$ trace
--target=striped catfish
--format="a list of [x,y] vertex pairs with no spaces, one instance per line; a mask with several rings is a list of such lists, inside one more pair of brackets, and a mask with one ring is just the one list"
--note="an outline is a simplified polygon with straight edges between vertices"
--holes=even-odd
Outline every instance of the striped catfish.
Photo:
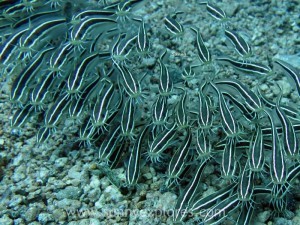
[[170,180],[174,180],[175,178],[175,182],[178,183],[178,178],[179,180],[180,175],[183,171],[186,166],[186,163],[192,139],[192,133],[190,128],[187,128],[186,131],[186,135],[184,139],[180,145],[176,150],[171,159],[171,160],[168,165],[167,176],[168,178],[167,183],[170,183]]
[[261,127],[258,125],[255,130],[255,132],[252,137],[249,147],[248,155],[249,159],[249,167],[251,171],[256,172],[262,172],[265,162],[265,153],[264,155],[265,150],[264,143],[264,139]]
[[226,37],[231,43],[234,47],[236,52],[241,56],[245,58],[250,57],[252,53],[252,49],[248,42],[238,33],[235,31],[231,30],[227,28],[225,28],[225,35]]
[[237,98],[237,96],[230,92],[226,90],[227,91],[222,90],[222,95],[226,98],[224,99],[229,99],[235,109],[236,107],[240,112],[241,114],[235,117],[244,127],[249,127],[247,128],[252,129],[254,128],[253,121],[256,121],[258,118],[258,113],[250,109],[244,101],[243,99],[239,98]]
[[123,88],[129,97],[129,98],[134,99],[138,101],[142,98],[144,97],[143,93],[141,88],[140,81],[139,82],[128,69],[127,67],[123,65],[115,64],[115,65],[121,76],[122,80]]
[[136,119],[135,117],[136,105],[134,104],[134,100],[131,98],[129,98],[125,103],[125,105],[122,112],[121,119],[121,136],[125,139],[134,140],[136,135],[134,130],[135,128],[135,123]]
[[164,127],[166,126],[168,122],[167,121],[169,115],[168,110],[167,98],[163,96],[159,95],[152,106],[152,124],[156,127]]
[[285,152],[287,156],[293,159],[299,157],[299,141],[292,123],[285,113],[281,108],[279,104],[281,97],[281,95],[278,99],[276,106],[276,112],[279,119],[281,123],[283,130],[282,141]]
[[225,187],[205,197],[201,198],[198,199],[196,195],[193,202],[193,203],[190,208],[191,212],[194,214],[200,213],[204,211],[202,210],[207,210],[211,208],[211,207],[215,205],[219,202],[224,200],[230,197],[230,195],[237,190],[237,184],[235,183],[231,183]]
[[73,52],[73,45],[69,44],[71,43],[66,43],[59,47],[51,56],[49,62],[49,70],[56,75],[61,76],[62,76],[63,69],[62,69],[63,67],[70,58]]
[[204,93],[203,88],[200,88],[198,92],[198,99],[199,103],[197,112],[198,116],[197,118],[198,126],[201,129],[205,131],[203,132],[209,132],[211,127],[212,127],[213,119],[214,119],[212,111],[213,105],[211,99]]
[[[272,130],[271,126],[265,126],[267,127],[263,127],[262,130],[264,136],[271,136],[272,134]],[[293,123],[293,127],[296,133],[300,133],[300,124],[298,121],[297,123]],[[281,135],[283,132],[282,126],[280,126],[276,125],[276,127],[277,133]]]
[[241,177],[239,178],[238,185],[237,193],[238,195],[238,199],[242,202],[251,202],[254,188],[254,179],[253,181],[254,176],[252,175],[254,175],[250,169],[247,164],[244,167]]
[[120,34],[122,35],[118,35],[117,39],[111,49],[111,55],[112,59],[115,64],[123,64],[127,63],[124,61],[127,60],[134,46],[134,42],[137,38],[137,35],[127,37],[127,35],[125,34]]
[[107,136],[102,142],[99,148],[99,160],[102,161],[107,161],[116,148],[121,139],[120,134],[120,126],[115,126],[113,127],[112,127],[108,135]]
[[236,151],[235,147],[236,143],[236,140],[233,138],[228,138],[222,154],[221,173],[222,177],[227,180],[231,180],[235,178],[235,174],[237,166]]
[[45,122],[45,127],[53,129],[55,132],[56,127],[61,120],[64,113],[67,110],[70,103],[70,97],[69,95],[65,93],[66,94],[62,95],[56,99],[53,105],[46,111]]
[[196,141],[196,150],[198,155],[197,158],[204,159],[210,158],[212,153],[212,145],[210,139],[209,140],[207,133],[203,130],[199,129],[197,130]]
[[11,127],[14,128],[19,128],[27,122],[33,114],[34,112],[34,107],[32,105],[28,104],[22,108],[18,109],[14,114],[11,120]]
[[170,145],[174,140],[177,134],[177,123],[173,123],[170,127],[168,127],[161,132],[156,135],[150,145],[149,143],[148,154],[148,159],[149,157],[152,162],[160,162],[163,157],[163,152],[166,148],[170,146]]
[[189,120],[188,113],[186,108],[187,102],[186,104],[187,98],[187,91],[185,90],[183,95],[181,97],[179,101],[176,105],[174,109],[174,115],[176,123],[177,123],[178,129],[183,129],[190,126],[189,124]]
[[126,152],[128,143],[126,141],[122,140],[120,140],[117,146],[108,159],[107,163],[110,168],[111,169],[115,169],[121,162],[122,157],[124,154],[122,153]]
[[149,126],[147,125],[140,133],[137,137],[135,142],[133,146],[130,151],[130,155],[126,171],[126,183],[128,186],[132,186],[136,185],[140,176],[141,162],[141,153],[143,149],[142,147],[143,141],[148,130]]
[[164,18],[164,23],[166,30],[170,32],[172,34],[176,36],[178,36],[183,35],[184,31],[183,25],[179,23],[176,19],[177,14],[181,13],[182,12],[177,12],[172,15],[169,15]]
[[206,64],[211,62],[212,58],[211,59],[211,54],[209,50],[206,46],[204,42],[201,34],[199,28],[195,28],[193,27],[190,29],[196,33],[196,45],[198,53],[199,60],[203,63]]
[[288,205],[288,201],[286,196],[283,196],[286,198],[272,199],[273,200],[269,203],[271,203],[271,207],[273,207],[276,212],[280,214],[284,214],[283,215],[287,212]]
[[272,135],[271,134],[272,148],[272,158],[270,168],[270,172],[273,184],[275,185],[282,184],[286,183],[286,180],[288,171],[286,165],[286,160],[284,151],[280,142],[277,130],[275,125],[276,117],[276,113],[275,112],[270,110],[271,109],[265,109],[264,111],[266,114],[270,123],[271,127]]
[[224,97],[218,87],[212,82],[210,82],[210,85],[214,88],[218,95],[219,104],[219,108],[221,116],[222,126],[227,136],[228,137],[233,138],[238,137],[240,133],[238,129],[238,125],[230,110],[228,105],[225,100]]
[[252,218],[255,206],[251,203],[247,202],[241,206],[241,209],[236,222],[236,225],[249,225]]
[[27,15],[26,9],[23,3],[23,2],[18,1],[18,2],[16,5],[15,3],[10,5],[10,6],[4,9],[3,12],[1,9],[1,16],[7,20],[14,22],[21,16]]
[[159,92],[161,96],[169,96],[173,91],[173,82],[170,76],[168,68],[163,62],[163,59],[166,55],[167,51],[164,51],[160,57],[158,61],[159,63],[160,70],[159,83]]
[[121,23],[128,22],[126,21],[130,20],[130,11],[133,7],[137,7],[140,2],[142,2],[142,0],[127,0],[123,1],[118,1],[114,3],[108,5],[103,8],[105,9],[114,10],[117,16],[117,21],[118,19]]
[[32,52],[39,49],[44,45],[45,45],[45,42],[52,38],[57,38],[54,36],[52,36],[52,33],[55,33],[55,35],[63,35],[67,29],[66,25],[66,21],[65,17],[61,16],[54,16],[53,18],[48,16],[49,15],[45,15],[44,18],[37,18],[36,21],[31,21],[31,23],[35,25],[25,33],[20,40],[19,48],[21,53],[19,56],[20,59],[30,57],[32,56]]
[[91,82],[86,85],[82,91],[79,98],[78,99],[74,98],[73,97],[71,104],[70,102],[69,112],[70,118],[78,119],[83,114],[84,108],[86,108],[87,107],[89,102],[91,99],[89,98],[95,90],[99,82],[100,78],[101,77],[98,77]]
[[36,140],[37,144],[42,144],[46,142],[50,137],[50,136],[52,133],[51,134],[51,129],[46,127],[41,127],[38,132],[36,136]]
[[263,107],[261,100],[258,96],[247,87],[239,81],[235,79],[226,78],[224,79],[214,80],[214,83],[218,86],[223,86],[221,85],[228,87],[228,86],[232,87],[237,90],[239,94],[243,97],[244,101],[248,108],[255,112],[257,112],[262,111]]
[[30,14],[24,18],[21,18],[13,23],[11,26],[12,28],[17,29],[23,26],[30,26],[31,21],[38,21],[38,19],[44,19],[42,18],[46,16],[44,15],[48,15],[50,18],[53,15],[59,15],[59,11],[61,10],[55,9],[56,10],[51,9],[49,10],[45,10],[33,13],[34,14]]
[[208,2],[204,2],[206,3],[200,3],[202,4],[206,4],[206,9],[210,16],[211,16],[215,19],[222,22],[226,21],[228,19],[226,14],[224,10],[223,10],[219,7],[218,6]]
[[[298,177],[299,177],[300,173],[300,165],[299,163],[295,163],[295,164],[291,166],[288,168],[287,181],[286,183],[280,186],[276,189],[279,189],[275,195],[276,198],[280,198],[285,197],[288,192],[289,194],[290,189],[294,187],[293,186],[292,182]],[[273,189],[272,192],[274,189],[273,187]]]
[[31,83],[38,71],[43,65],[44,59],[44,55],[48,52],[54,49],[53,48],[53,47],[49,48],[46,48],[38,53],[29,64],[28,66],[24,68],[14,81],[12,85],[10,96],[10,100],[17,103],[23,103],[23,100],[27,97],[28,89]]
[[75,98],[79,93],[81,88],[84,82],[84,80],[87,75],[88,71],[91,67],[91,64],[96,61],[93,61],[99,57],[99,53],[97,52],[93,52],[84,57],[76,67],[75,71],[68,76],[67,83],[67,93],[70,95],[75,95]]
[[75,25],[79,23],[87,18],[94,16],[104,17],[107,16],[111,16],[115,15],[115,11],[114,10],[102,9],[87,9],[85,10],[80,12],[74,15],[71,20],[71,24]]
[[[300,111],[298,110],[296,105],[294,106],[282,104],[279,104],[279,106],[284,112],[289,119],[295,121],[300,121]],[[258,94],[265,106],[266,106],[273,109],[276,107],[276,103],[270,100],[261,92],[259,88],[258,89]]]
[[220,224],[221,222],[227,218],[233,213],[234,213],[241,207],[241,203],[238,198],[237,194],[234,194],[221,201],[209,209],[206,214],[202,222],[205,224],[209,224],[214,225]]
[[92,141],[94,141],[93,137],[95,133],[95,127],[93,126],[91,118],[89,116],[85,118],[79,129],[79,136],[77,140],[78,142],[79,140],[79,144],[82,145],[82,142],[84,147],[89,147],[92,145]]
[[90,33],[90,32],[96,28],[97,28],[98,33],[100,32],[104,32],[113,28],[114,28],[117,22],[115,17],[105,16],[87,16],[72,28],[70,35],[70,42],[72,45],[78,49],[84,49],[83,45],[85,42],[87,37]]
[[284,61],[278,59],[274,59],[274,66],[279,68],[287,77],[293,80],[293,82],[295,85],[298,92],[299,97],[300,95],[300,73],[299,69],[298,69],[294,67],[288,63]]
[[136,43],[136,48],[139,55],[144,56],[148,56],[150,52],[150,42],[149,38],[147,34],[147,31],[145,27],[145,22],[143,19],[135,18],[132,20],[138,21],[140,24],[137,36]]
[[29,30],[29,28],[28,27],[24,27],[22,26],[14,31],[9,37],[0,47],[0,62],[4,65],[8,65],[12,63],[11,61],[13,60],[13,56],[15,56],[16,51],[14,50],[17,50],[17,45],[19,41],[23,34]]
[[50,93],[50,91],[49,91],[55,82],[55,78],[53,76],[51,72],[47,74],[46,75],[46,76],[41,78],[39,82],[36,85],[30,95],[30,104],[34,106],[36,111],[38,111],[43,110],[43,106],[45,105],[47,98],[47,97]]
[[110,80],[106,78],[102,78],[101,80],[102,86],[99,91],[98,94],[96,102],[94,105],[92,112],[92,116],[93,126],[102,129],[106,130],[107,122],[112,113],[112,109],[110,108],[112,99],[114,94],[114,85]]
[[204,170],[209,160],[207,159],[200,164],[194,174],[194,176],[179,197],[175,206],[173,220],[175,222],[182,222],[185,217],[187,216],[187,212],[191,209],[194,198],[199,190],[198,191],[199,186],[202,173]]
[[269,75],[273,73],[270,67],[259,63],[246,61],[247,62],[243,61],[237,60],[227,56],[220,56],[216,58],[217,63],[218,63],[231,66],[233,68],[238,71],[239,71],[248,75],[265,76]]

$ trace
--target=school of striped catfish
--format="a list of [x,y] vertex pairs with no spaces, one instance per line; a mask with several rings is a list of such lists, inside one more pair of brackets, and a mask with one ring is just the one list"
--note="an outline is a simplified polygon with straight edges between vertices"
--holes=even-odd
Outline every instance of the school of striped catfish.
[[[197,65],[187,65],[180,71],[181,77],[174,78],[167,62],[169,53],[167,48],[155,56],[152,44],[153,33],[143,18],[135,15],[134,10],[147,2],[140,0],[103,1],[80,4],[65,0],[14,0],[0,2],[1,20],[1,44],[0,48],[1,80],[11,80],[10,102],[14,110],[11,123],[13,133],[22,135],[20,131],[30,122],[37,124],[37,145],[45,144],[62,128],[66,133],[65,120],[72,120],[79,131],[73,141],[83,148],[95,148],[99,157],[94,161],[103,163],[111,170],[124,166],[126,173],[126,180],[123,186],[129,189],[135,188],[141,182],[141,167],[151,165],[167,178],[161,190],[173,191],[179,195],[173,214],[174,223],[184,223],[187,219],[199,224],[221,224],[226,218],[237,224],[249,224],[258,204],[258,199],[266,198],[275,215],[286,216],[294,188],[299,188],[294,182],[300,173],[299,137],[300,127],[299,107],[281,103],[281,94],[275,99],[268,99],[259,88],[251,89],[239,79],[222,77],[221,71],[232,69],[240,76],[251,76],[261,82],[277,74],[285,75],[300,97],[300,77],[299,70],[283,60],[273,59],[270,65],[263,64],[255,57],[250,43],[236,28],[231,26],[230,19],[220,7],[210,2],[200,2],[204,14],[211,16],[234,51],[230,56],[210,49],[203,38],[200,27],[182,25],[180,11],[164,16],[162,23],[169,38],[181,39],[184,32],[190,32],[195,36],[194,48],[198,58]],[[215,165],[215,172],[223,186],[213,194],[203,197],[203,172],[208,165]],[[156,65],[142,71],[143,59],[156,56]],[[197,90],[191,90],[193,80],[197,81]],[[156,89],[150,89],[148,82],[152,82]],[[154,67],[158,68],[159,74],[155,75]],[[176,102],[171,101],[175,96]]]

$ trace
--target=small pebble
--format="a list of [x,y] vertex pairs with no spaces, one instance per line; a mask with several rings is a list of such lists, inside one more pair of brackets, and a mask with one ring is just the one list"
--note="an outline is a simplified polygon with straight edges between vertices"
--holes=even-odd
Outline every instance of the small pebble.
[[259,221],[264,223],[265,222],[268,220],[271,214],[271,212],[269,211],[265,211],[263,212],[262,212],[258,214],[258,219]]
[[42,224],[46,224],[50,222],[54,221],[54,218],[52,214],[48,213],[40,213],[38,216],[38,221]]

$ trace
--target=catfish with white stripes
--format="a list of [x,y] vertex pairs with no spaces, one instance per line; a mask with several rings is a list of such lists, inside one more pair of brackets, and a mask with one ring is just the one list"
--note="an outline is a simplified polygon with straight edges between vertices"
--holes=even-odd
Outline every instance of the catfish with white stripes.
[[185,188],[181,195],[179,197],[176,203],[174,211],[173,220],[175,222],[182,222],[185,217],[186,217],[188,212],[191,208],[193,202],[196,195],[199,190],[199,186],[201,183],[200,181],[203,171],[207,165],[209,161],[209,159],[208,159],[204,161],[197,167],[193,177]]
[[57,76],[62,76],[62,75],[64,71],[63,67],[64,67],[70,59],[73,54],[73,45],[69,44],[71,43],[66,43],[58,48],[51,56],[50,60],[49,61],[49,70]]
[[136,138],[135,127],[136,116],[135,118],[136,104],[134,103],[134,99],[130,98],[125,102],[121,117],[121,135],[123,139],[132,141]]
[[145,25],[144,19],[140,19],[134,18],[133,20],[139,21],[140,23],[140,24],[137,36],[136,43],[136,47],[138,54],[142,56],[146,56],[150,54],[150,42]]
[[113,126],[115,127],[111,127],[109,134],[106,137],[102,142],[99,148],[99,160],[102,161],[108,161],[111,155],[115,150],[121,139],[120,132],[120,126]]
[[91,118],[89,116],[85,118],[79,129],[79,136],[77,140],[79,143],[79,144],[84,146],[85,147],[90,147],[94,141],[94,139],[93,138],[96,132],[96,128],[93,126]]
[[90,35],[92,31],[98,30],[97,31],[98,33],[102,33],[115,27],[115,26],[117,22],[115,17],[105,16],[87,16],[72,28],[70,36],[70,42],[76,49],[80,50],[85,49],[84,45],[87,40],[88,35]]
[[120,34],[122,35],[118,35],[117,39],[113,45],[111,49],[111,55],[112,59],[115,64],[125,64],[126,66],[126,60],[128,60],[130,54],[134,46],[134,42],[137,38],[137,35],[129,36],[125,34]]
[[212,144],[210,139],[209,138],[210,133],[205,132],[205,130],[198,129],[196,135],[196,150],[197,154],[198,154],[196,158],[203,160],[210,158],[212,155]]
[[185,128],[190,126],[189,121],[189,117],[188,112],[186,108],[187,108],[187,90],[184,90],[184,94],[181,97],[179,101],[176,105],[174,109],[174,115],[176,123],[177,123],[178,129],[185,129]]
[[187,165],[186,165],[192,139],[192,135],[191,128],[187,128],[185,129],[186,133],[184,139],[173,155],[170,162],[169,163],[167,173],[168,180],[167,181],[167,188],[171,182],[172,183],[174,179],[176,184],[178,184],[178,180],[180,176],[184,169]]
[[24,59],[32,56],[35,51],[45,45],[50,39],[54,39],[58,36],[52,36],[53,34],[61,36],[63,36],[66,31],[66,19],[62,16],[56,16],[52,18],[45,14],[44,18],[37,18],[36,21],[30,21],[33,25],[31,29],[30,29],[20,38],[19,45],[20,50],[19,59]]
[[18,48],[17,45],[20,39],[25,32],[28,31],[29,28],[27,26],[25,27],[22,26],[11,34],[7,40],[0,46],[0,61],[3,65],[8,66],[9,64],[13,64],[13,56],[15,56]]
[[47,95],[48,97],[50,93],[49,91],[56,80],[52,73],[52,71],[41,78],[31,93],[30,98],[30,104],[34,106],[35,107],[35,111],[39,111],[43,109],[47,100]]
[[160,70],[159,83],[159,92],[161,96],[168,96],[172,94],[173,90],[173,82],[170,76],[168,68],[163,62],[163,59],[166,55],[167,51],[164,51],[161,55],[158,61],[159,63]]
[[279,68],[286,76],[292,80],[295,85],[298,92],[299,97],[300,95],[300,73],[299,69],[296,68],[290,64],[282,60],[276,59],[274,59],[274,66]]
[[148,143],[149,146],[148,151],[148,159],[149,157],[151,161],[156,163],[161,161],[163,157],[163,154],[164,150],[172,144],[177,134],[177,123],[174,123],[170,126],[169,126],[160,133],[156,134],[156,135],[151,143]]
[[129,97],[130,98],[135,100],[136,101],[141,101],[142,98],[144,98],[144,95],[142,91],[140,81],[135,78],[135,77],[125,65],[120,65],[116,63],[115,65],[120,74],[122,79],[121,82],[123,84],[123,88]]
[[209,50],[206,46],[204,42],[201,34],[199,28],[195,28],[193,27],[190,29],[196,33],[196,45],[198,53],[198,56],[201,62],[205,64],[210,63],[212,59],[211,54]]
[[265,164],[265,156],[264,137],[262,131],[262,129],[260,125],[259,124],[256,128],[256,131],[254,135],[252,136],[250,144],[248,153],[249,161],[249,169],[254,172],[262,172]]
[[264,64],[254,62],[237,60],[227,56],[220,56],[216,58],[217,63],[218,63],[231,66],[233,68],[238,71],[243,73],[244,74],[249,75],[262,76],[266,76],[272,74],[272,71],[270,67],[268,66],[262,65]]
[[241,96],[243,97],[244,101],[248,108],[255,112],[259,112],[263,110],[263,106],[260,98],[252,91],[241,82],[235,79],[233,79],[227,78],[229,79],[224,79],[214,80],[214,83],[218,86],[224,85],[226,86],[230,86],[236,89]]
[[55,100],[54,104],[46,111],[45,122],[45,127],[50,128],[55,131],[58,124],[62,119],[63,114],[64,114],[68,107],[70,103],[70,97],[66,92],[65,94],[60,96],[59,98]]
[[76,67],[75,71],[68,76],[67,83],[67,93],[73,97],[73,96],[78,97],[81,88],[87,75],[88,75],[93,64],[98,57],[101,59],[105,59],[109,57],[109,53],[108,52],[104,52],[98,53],[99,52],[94,52],[84,56],[84,58],[81,62],[76,65]]
[[211,129],[213,124],[214,116],[212,111],[213,105],[211,98],[204,92],[203,88],[206,84],[206,83],[202,85],[198,92],[198,98],[199,104],[196,112],[198,116],[197,119],[198,127],[206,133],[210,133],[210,129]]
[[182,12],[176,12],[175,14],[169,15],[164,18],[164,24],[166,29],[172,34],[176,36],[182,35],[184,33],[184,29],[182,24],[181,24],[176,20],[177,14],[179,14]]
[[218,87],[212,82],[210,82],[210,85],[214,88],[217,93],[218,96],[220,113],[222,124],[223,129],[227,136],[227,137],[231,138],[235,138],[239,137],[240,133],[239,128],[238,130],[238,125],[231,112],[228,105],[225,100],[224,97]]
[[211,16],[217,20],[223,20],[227,18],[226,14],[221,8],[216,5],[210,4],[212,3],[207,2],[206,4],[206,8],[208,12]]
[[26,123],[31,116],[33,116],[34,108],[32,105],[28,104],[22,108],[18,109],[14,114],[11,120],[11,127],[15,128],[19,128]]
[[279,139],[279,136],[276,127],[275,123],[276,119],[276,114],[275,112],[270,110],[271,109],[267,109],[263,112],[265,112],[270,123],[272,132],[271,138],[272,144],[272,158],[270,168],[270,172],[273,184],[276,186],[276,185],[285,184],[286,182],[288,170],[287,168],[285,154]]
[[39,70],[43,67],[44,57],[45,54],[50,51],[53,50],[53,47],[49,47],[51,48],[46,48],[38,53],[33,59],[28,66],[24,68],[14,81],[12,85],[10,96],[11,102],[12,100],[14,103],[23,104],[25,99],[26,101],[28,89],[33,80],[34,80],[35,76]]
[[83,113],[85,108],[87,108],[88,104],[91,99],[89,97],[93,94],[91,93],[96,92],[96,90],[99,85],[99,83],[100,77],[97,78],[85,86],[83,90],[79,92],[81,93],[79,98],[73,98],[71,104],[70,102],[69,111],[70,118],[75,119],[80,119]]
[[92,119],[93,125],[94,127],[103,131],[107,130],[108,120],[112,114],[113,110],[110,108],[113,95],[114,95],[114,85],[109,79],[103,78],[100,81],[101,89],[98,91],[96,103],[94,105],[92,112]]
[[296,159],[298,157],[299,151],[299,140],[297,136],[296,137],[296,133],[291,121],[290,120],[286,115],[284,111],[281,108],[279,104],[279,103],[281,99],[281,95],[278,99],[276,106],[276,112],[279,119],[281,123],[283,129],[282,142],[285,152],[288,157],[292,159]]
[[196,195],[194,199],[193,198],[193,203],[191,206],[191,212],[195,214],[199,213],[203,210],[207,210],[218,203],[218,202],[223,200],[229,198],[232,193],[237,190],[237,185],[236,183],[232,183],[227,186],[208,196],[201,198],[198,199]]
[[154,126],[154,128],[159,128],[160,130],[164,128],[165,128],[168,123],[169,110],[168,109],[167,98],[163,96],[159,95],[152,106],[152,123]]
[[237,32],[229,29],[227,28],[225,28],[225,34],[226,38],[230,41],[233,46],[234,46],[235,50],[241,57],[246,58],[252,55],[252,49],[248,42]]
[[236,140],[233,138],[229,138],[226,140],[226,144],[225,146],[222,154],[221,171],[221,176],[225,179],[231,181],[235,179],[236,177],[235,175],[237,167],[236,148],[235,149],[236,144]]
[[146,125],[144,129],[139,133],[133,146],[130,150],[130,155],[126,171],[126,184],[130,186],[136,185],[140,176],[141,163],[141,159],[142,147],[144,139],[147,134],[147,133],[149,126],[150,125]]

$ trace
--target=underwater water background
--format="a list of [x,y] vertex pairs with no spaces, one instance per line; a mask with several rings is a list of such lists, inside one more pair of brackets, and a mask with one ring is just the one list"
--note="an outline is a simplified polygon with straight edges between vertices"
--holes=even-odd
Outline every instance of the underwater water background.
[[[212,9],[198,1],[105,1],[25,0],[21,1],[0,1],[1,58],[0,93],[0,224],[172,224],[176,222],[184,224],[209,224],[220,219],[217,224],[300,224],[299,148],[292,158],[282,149],[285,172],[289,176],[283,187],[274,185],[272,146],[271,134],[266,138],[264,152],[266,160],[262,171],[248,175],[250,186],[260,194],[250,193],[248,201],[235,196],[242,178],[248,171],[249,147],[258,133],[258,127],[266,128],[265,132],[272,132],[268,116],[264,115],[249,122],[235,104],[241,103],[245,106],[252,98],[246,99],[227,82],[232,81],[240,82],[248,88],[245,92],[258,94],[258,90],[266,98],[275,102],[280,99],[280,107],[289,106],[292,110],[292,129],[299,140],[299,92],[295,83],[284,71],[274,65],[274,58],[287,62],[299,71],[300,65],[300,1],[210,1]],[[192,205],[226,187],[231,188],[232,192],[222,192],[229,202],[223,201],[222,197],[211,205],[213,215],[220,209],[216,206],[221,202],[226,206],[233,201],[233,207],[212,219],[203,212],[191,213],[182,218],[175,215],[182,210],[194,210]],[[224,32],[226,28],[236,31],[251,47],[251,56],[241,56]],[[203,132],[199,120],[199,94],[203,92],[213,121],[208,130]],[[235,68],[233,63],[228,63],[227,56],[245,65],[251,61],[271,70],[260,75]],[[227,106],[237,124],[236,128],[244,134],[228,134],[223,119],[220,108]],[[197,27],[202,36],[204,44],[211,53],[212,62],[201,62],[196,39]],[[172,124],[177,124],[173,134],[161,139],[166,147],[157,153],[153,143],[165,132],[172,131]],[[32,94],[50,75],[54,77],[45,84],[40,102],[34,102]],[[150,47],[141,48],[137,34],[141,34],[143,21]],[[79,13],[94,9],[101,10],[108,6],[106,15],[87,15],[73,19]],[[155,122],[154,110],[167,104],[166,117]],[[287,189],[280,206],[276,205],[273,194],[282,191],[275,188]],[[240,212],[249,211],[255,205],[251,221],[239,220]],[[67,44],[71,46],[65,53],[55,68],[54,60]],[[216,19],[211,14],[221,8],[226,14],[226,18]],[[78,102],[85,107],[75,116],[70,112]],[[6,45],[21,29],[25,29],[13,45]],[[235,157],[226,157],[232,152],[223,145],[225,140],[225,146],[236,145]],[[223,94],[214,91],[213,83],[226,82],[227,87],[217,84]],[[194,188],[191,184],[202,165],[204,170],[199,171],[199,181]],[[234,175],[226,177],[222,168],[231,163],[227,169]],[[179,167],[173,166],[176,175],[170,173],[173,161],[179,162]],[[276,144],[284,146],[283,134],[281,133]],[[43,25],[56,19],[60,20],[57,25]],[[12,47],[7,57],[4,53],[4,46]],[[84,27],[79,26],[91,18],[95,19]],[[161,79],[168,73],[172,82]],[[228,93],[223,105],[219,105],[224,95]],[[209,152],[201,153],[201,146]],[[188,192],[188,187],[192,187],[195,192]],[[104,148],[111,136],[112,142]],[[94,58],[82,65],[89,57]],[[42,30],[33,30],[41,25]],[[186,192],[192,196],[184,198]],[[181,152],[187,152],[182,156],[177,155]],[[106,107],[96,108],[105,103]],[[246,139],[246,147],[241,146]],[[104,154],[99,159],[99,151]],[[96,120],[98,115],[103,121]]]

